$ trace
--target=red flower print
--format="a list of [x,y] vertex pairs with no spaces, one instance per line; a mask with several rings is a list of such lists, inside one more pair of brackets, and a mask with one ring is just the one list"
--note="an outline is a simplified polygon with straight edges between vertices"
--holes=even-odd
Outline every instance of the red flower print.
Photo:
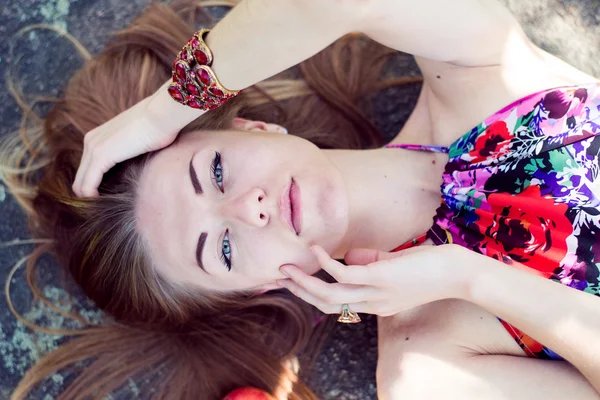
[[513,136],[509,131],[505,121],[496,121],[487,128],[484,133],[477,138],[474,149],[468,153],[474,158],[471,162],[475,163],[485,161],[489,156],[496,158],[508,152],[510,141]]
[[223,400],[275,400],[272,396],[265,392],[259,389],[251,387],[245,387],[243,388],[237,389],[227,395]]
[[547,278],[551,277],[565,256],[567,251],[566,238],[572,234],[573,230],[572,224],[565,214],[568,209],[568,205],[555,203],[551,196],[541,196],[539,186],[529,186],[526,190],[516,195],[501,193],[492,194],[488,196],[488,202],[491,207],[490,212],[479,209],[475,211],[480,218],[476,223],[484,237],[480,245],[481,252],[486,255],[508,263],[515,261],[528,268],[530,272],[536,273]]
[[527,335],[515,327],[509,324],[502,320],[499,320],[511,336],[519,345],[527,355],[527,356],[535,358],[540,358],[540,354],[543,354],[543,345]]

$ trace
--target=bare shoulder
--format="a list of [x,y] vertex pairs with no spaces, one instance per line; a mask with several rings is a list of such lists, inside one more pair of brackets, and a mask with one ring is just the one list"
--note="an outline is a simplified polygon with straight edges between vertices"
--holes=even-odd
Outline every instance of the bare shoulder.
[[463,134],[505,106],[530,94],[556,87],[590,83],[598,80],[537,47],[521,32],[517,32],[508,40],[501,62],[491,65],[467,66],[421,58],[416,58],[428,87],[426,107],[428,112],[435,144],[449,145]]
[[[449,145],[466,132],[505,106],[530,94],[555,87],[589,83],[596,79],[545,52],[533,44],[509,10],[496,0],[458,0],[450,2],[441,0],[424,0],[416,3],[405,0],[368,0],[363,12],[367,15],[357,28],[386,46],[415,55],[426,82],[413,115],[395,141],[413,141],[441,145]],[[347,0],[348,4],[360,0]]]

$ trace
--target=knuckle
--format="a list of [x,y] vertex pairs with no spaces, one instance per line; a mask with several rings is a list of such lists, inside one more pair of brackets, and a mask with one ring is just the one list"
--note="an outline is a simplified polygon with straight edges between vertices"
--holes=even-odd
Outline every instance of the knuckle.
[[92,131],[90,132],[84,136],[84,140],[83,138],[84,145],[91,145],[93,142],[96,136],[94,131]]
[[335,302],[335,298],[331,293],[327,293],[322,296],[322,298],[327,304],[331,304]]
[[91,147],[89,151],[89,156],[90,160],[95,160],[101,157],[101,155],[103,151],[101,147],[99,146],[93,146],[95,147]]
[[95,174],[99,174],[100,175],[98,179],[100,179],[101,180],[103,175],[109,171],[110,169],[116,165],[116,163],[111,161],[112,160],[104,160],[106,161],[102,163],[98,163],[97,168],[96,166],[97,170],[96,169]]

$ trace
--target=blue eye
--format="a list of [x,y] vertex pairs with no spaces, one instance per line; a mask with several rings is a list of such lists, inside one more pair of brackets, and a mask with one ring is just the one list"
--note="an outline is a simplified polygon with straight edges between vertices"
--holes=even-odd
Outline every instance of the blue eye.
[[221,254],[221,258],[224,263],[226,266],[228,271],[232,270],[231,269],[231,249],[229,237],[229,233],[227,230],[223,238]]
[[221,156],[219,152],[215,152],[215,155],[212,161],[211,166],[211,172],[213,179],[216,183],[219,189],[222,193],[224,192],[223,181],[223,171],[221,163]]

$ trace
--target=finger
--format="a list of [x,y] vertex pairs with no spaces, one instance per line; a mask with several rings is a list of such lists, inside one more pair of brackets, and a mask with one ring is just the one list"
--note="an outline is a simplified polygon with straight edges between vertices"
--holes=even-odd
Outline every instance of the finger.
[[89,165],[89,158],[86,151],[84,150],[79,167],[76,173],[75,179],[72,186],[74,193],[79,197],[83,197],[82,190],[81,192],[82,183],[87,172]]
[[342,304],[349,304],[349,306],[352,311],[364,313],[369,313],[371,308],[368,302],[344,303],[333,303],[331,304],[324,301],[293,281],[289,279],[276,281],[280,286],[284,287],[297,297],[314,306],[324,313],[327,314],[340,314],[342,309]]
[[335,304],[329,304],[309,292],[301,286],[290,279],[276,281],[278,284],[287,289],[293,294],[297,297],[314,306],[324,313],[327,314],[334,314],[340,312],[341,307]]
[[[358,313],[371,314],[377,314],[376,310],[375,312],[374,302],[359,302],[357,303],[346,303],[351,311]],[[342,306],[340,305],[337,313],[341,314],[341,312]]]
[[92,153],[91,151],[94,147],[94,140],[99,128],[95,128],[84,135],[83,142],[83,151],[80,162],[79,166],[76,173],[75,179],[72,186],[73,190],[78,197],[83,197],[84,195],[82,192],[82,186],[85,180],[86,175],[90,165],[92,157]]
[[83,196],[88,197],[94,197],[99,195],[98,188],[100,185],[103,178],[105,172],[111,168],[101,168],[101,169],[94,165],[90,165],[83,180],[81,190]]
[[103,157],[97,155],[99,151],[97,151],[95,156],[91,156],[87,157],[86,169],[83,176],[80,189],[82,196],[89,197],[94,197],[99,195],[98,189],[106,172],[110,170],[117,163],[109,160],[102,163],[98,160]]
[[318,298],[328,304],[345,303],[365,301],[369,300],[370,296],[374,295],[374,288],[362,285],[350,285],[338,283],[327,283],[318,278],[308,275],[296,267],[289,265],[281,268],[282,273],[283,273],[313,296]]
[[402,256],[404,252],[403,251],[391,253],[373,249],[352,249],[346,253],[345,258],[346,263],[354,265],[366,265],[374,263],[380,261],[392,259]]
[[352,265],[345,265],[330,257],[328,253],[319,246],[312,246],[311,249],[322,269],[329,273],[332,276],[340,283],[359,285],[368,285],[372,284],[372,276],[370,275],[368,270],[363,267],[359,267]]

